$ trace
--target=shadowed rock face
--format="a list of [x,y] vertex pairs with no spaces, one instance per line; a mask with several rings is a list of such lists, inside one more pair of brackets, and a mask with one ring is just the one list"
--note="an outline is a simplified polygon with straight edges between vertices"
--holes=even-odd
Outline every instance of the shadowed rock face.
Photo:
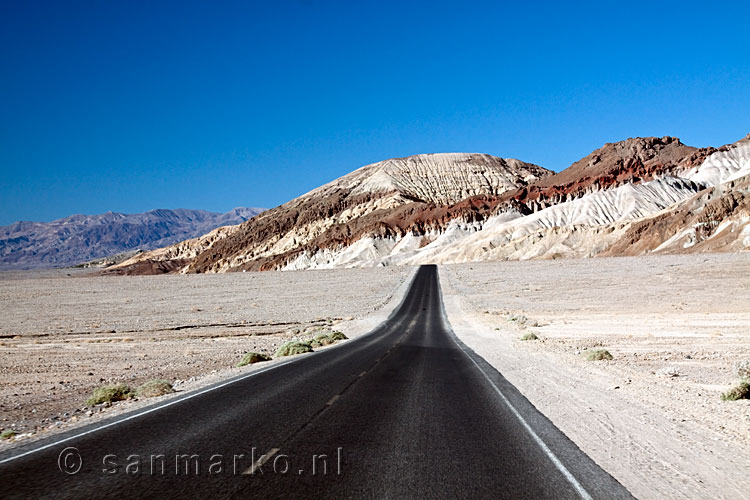
[[156,210],[140,214],[125,214],[110,212],[98,215],[75,215],[47,223],[33,222],[18,222],[8,226],[0,227],[0,268],[13,269],[68,266],[136,249],[148,250],[165,246],[175,242],[201,235],[220,226],[240,224],[258,214],[262,210],[255,208],[237,208],[224,214],[195,210]]
[[[514,259],[636,254],[648,251],[707,251],[742,249],[749,246],[741,236],[745,224],[746,190],[738,179],[749,174],[750,143],[747,139],[717,149],[689,147],[672,137],[648,137],[607,144],[556,175],[532,164],[475,154],[418,155],[368,165],[236,227],[135,257],[112,270],[120,273],[169,272],[213,272],[426,263],[492,259]],[[738,228],[734,236],[715,237],[714,230],[730,218]],[[694,235],[679,248],[665,242],[682,229]],[[689,199],[705,197],[712,188],[711,203],[696,202],[692,209],[684,205]]]

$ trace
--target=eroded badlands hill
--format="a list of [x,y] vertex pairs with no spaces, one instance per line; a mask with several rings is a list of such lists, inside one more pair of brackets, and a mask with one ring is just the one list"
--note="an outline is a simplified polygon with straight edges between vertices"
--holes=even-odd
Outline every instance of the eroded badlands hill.
[[380,265],[460,262],[482,260],[636,255],[650,252],[675,253],[710,251],[738,251],[750,248],[748,189],[750,170],[750,138],[717,149],[689,147],[673,137],[651,137],[606,144],[556,175],[535,165],[476,154],[421,155],[371,164],[243,224],[136,257],[111,271],[121,273],[197,272],[375,266]]
[[736,251],[750,248],[747,178],[750,173],[750,141],[746,139],[718,149],[710,148],[697,149],[682,145],[677,139],[667,137],[634,139],[606,145],[559,174],[542,179],[523,192],[513,195],[513,199],[533,212],[496,213],[487,218],[481,229],[456,241],[438,244],[409,256],[390,258],[393,263],[454,262],[483,260],[576,257],[591,257],[601,255],[638,255],[649,252],[678,253],[709,251]]
[[[295,266],[295,262],[308,256],[340,251],[363,239],[377,238],[389,242],[401,239],[424,219],[440,226],[461,212],[460,208],[444,214],[444,209],[472,197],[494,197],[527,185],[551,173],[542,167],[512,159],[504,159],[482,154],[453,153],[422,155],[388,160],[366,166],[256,217],[252,222],[218,230],[196,239],[138,256],[111,270],[118,273],[197,272],[220,272],[232,270],[264,270]],[[374,249],[352,257],[351,265],[358,265],[358,260],[376,258],[380,250]]]

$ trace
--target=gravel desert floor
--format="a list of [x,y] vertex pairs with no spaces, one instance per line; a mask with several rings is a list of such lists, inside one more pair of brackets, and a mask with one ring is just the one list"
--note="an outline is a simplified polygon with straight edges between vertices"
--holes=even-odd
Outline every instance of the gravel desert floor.
[[172,381],[179,394],[252,369],[265,363],[236,368],[245,353],[252,351],[272,355],[281,344],[293,339],[306,339],[323,330],[339,330],[352,337],[374,327],[384,306],[394,300],[394,293],[404,293],[411,268],[381,268],[369,270],[352,269],[271,273],[237,273],[213,275],[176,275],[141,277],[91,276],[89,272],[67,270],[0,273],[0,397],[0,428],[17,432],[15,438],[0,442],[0,448],[86,423],[92,418],[102,418],[152,402],[148,400],[120,402],[111,407],[85,407],[85,401],[97,386],[124,383],[134,386],[153,378]]
[[[738,383],[737,363],[750,359],[750,253],[701,255],[547,261],[477,263],[441,266],[441,280],[448,317],[456,333],[469,346],[491,363],[584,451],[639,498],[750,498],[750,400],[722,401],[720,395]],[[587,355],[598,349],[610,351],[613,360],[587,361]],[[520,340],[531,333],[539,340]]]
[[[737,365],[750,356],[750,253],[576,260],[471,263],[439,267],[447,317],[458,337],[492,364],[586,453],[639,498],[749,498],[750,481],[750,400],[722,401],[720,395],[738,383]],[[391,268],[145,277],[101,277],[66,271],[0,273],[0,373],[4,379],[0,391],[1,428],[15,430],[19,435],[0,444],[7,447],[151,403],[151,399],[90,408],[83,403],[96,386],[121,382],[134,385],[154,377],[173,381],[179,394],[258,367],[235,367],[248,350],[271,354],[287,340],[308,338],[319,330],[340,330],[352,337],[368,331],[389,314],[405,291],[414,268]],[[612,360],[588,361],[586,356],[599,348],[611,352]],[[520,340],[532,332],[537,340]]]

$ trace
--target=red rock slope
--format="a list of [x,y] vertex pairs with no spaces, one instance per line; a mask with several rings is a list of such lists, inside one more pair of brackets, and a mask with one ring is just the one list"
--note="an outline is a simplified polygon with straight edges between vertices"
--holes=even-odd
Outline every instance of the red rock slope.
[[[203,237],[138,256],[111,270],[118,273],[211,272],[458,262],[477,260],[576,257],[637,254],[654,251],[734,251],[748,248],[750,237],[745,235],[746,206],[744,176],[750,174],[750,141],[746,140],[717,149],[688,147],[674,137],[649,137],[606,144],[556,175],[536,165],[479,154],[436,154],[389,160],[362,168],[238,226],[223,228]],[[730,218],[735,229],[718,239],[712,235]]]

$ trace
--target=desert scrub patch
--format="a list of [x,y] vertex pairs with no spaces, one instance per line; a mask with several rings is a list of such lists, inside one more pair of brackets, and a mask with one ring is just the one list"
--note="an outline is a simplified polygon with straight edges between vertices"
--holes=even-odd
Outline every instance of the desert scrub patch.
[[287,356],[301,354],[314,351],[310,343],[301,341],[290,341],[280,346],[276,353],[276,357]]
[[247,352],[244,356],[240,362],[237,366],[240,367],[260,362],[270,361],[272,358],[269,356],[261,353],[253,352]]
[[0,435],[0,439],[6,440],[11,438],[18,434],[15,431],[11,429],[7,429],[1,432]]
[[613,357],[609,351],[601,349],[597,349],[592,351],[587,354],[586,359],[590,361],[609,360],[613,360]]
[[516,325],[518,328],[523,330],[529,327],[540,327],[544,325],[535,320],[533,320],[522,314],[507,314],[505,317],[508,322]]
[[152,379],[139,386],[136,390],[136,395],[140,397],[155,397],[175,392],[171,383],[165,380],[157,379]]
[[540,338],[539,337],[533,333],[526,333],[519,339],[523,341],[537,340]]
[[721,395],[721,399],[725,401],[734,401],[742,399],[750,399],[750,380],[745,379],[740,381],[738,385],[726,392]]
[[341,332],[339,331],[332,331],[328,336],[331,340],[335,341],[346,340],[349,338]]
[[311,347],[320,347],[334,343],[327,334],[320,334],[314,337],[310,342]]
[[338,331],[332,331],[328,333],[323,333],[316,336],[310,343],[312,347],[319,347],[335,343],[335,342],[348,339],[342,332]]
[[525,327],[528,321],[528,318],[524,315],[516,315],[512,314],[507,317],[507,321],[517,324],[520,327]]
[[135,395],[133,391],[129,386],[122,384],[98,387],[93,392],[92,396],[86,400],[86,406],[91,406],[104,403],[111,403],[116,401],[120,401],[132,398]]

